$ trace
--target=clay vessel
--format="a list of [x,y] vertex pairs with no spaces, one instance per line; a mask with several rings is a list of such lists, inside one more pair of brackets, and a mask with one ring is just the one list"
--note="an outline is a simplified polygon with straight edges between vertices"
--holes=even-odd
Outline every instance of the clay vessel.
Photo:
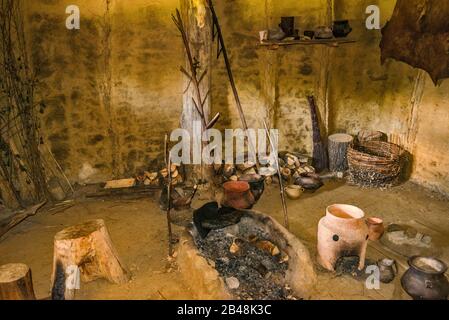
[[252,195],[253,194],[256,203],[259,199],[260,199],[265,189],[265,177],[262,176],[257,174],[246,174],[248,175],[243,175],[240,179],[241,181],[245,181],[249,184]]
[[333,35],[337,38],[345,37],[350,33],[351,33],[353,29],[350,27],[349,22],[348,20],[336,20],[335,22],[334,20],[333,29],[332,27]]
[[449,293],[449,283],[444,274],[447,270],[447,265],[442,261],[436,258],[415,256],[409,259],[408,262],[410,267],[401,279],[402,288],[415,300],[447,300]]
[[281,17],[281,22],[279,26],[288,38],[295,35],[295,17]]
[[304,190],[301,186],[295,185],[290,185],[286,187],[285,186],[285,191],[289,199],[296,200],[300,198],[304,191]]
[[326,210],[326,216],[321,219],[318,226],[318,261],[326,270],[335,271],[335,266],[338,259],[342,257],[357,256],[361,259],[358,267],[361,271],[365,265],[366,250],[369,237],[369,230],[364,218],[365,214],[362,210],[354,206],[342,204],[336,204],[329,206]]
[[315,191],[321,188],[324,184],[321,179],[319,175],[314,173],[301,173],[295,180],[295,184],[300,186],[309,191]]
[[369,240],[374,241],[376,241],[380,239],[383,235],[385,231],[383,220],[379,218],[375,217],[369,217],[371,218],[367,218],[366,222],[368,226],[369,230]]
[[251,209],[255,202],[255,198],[254,197],[250,190],[250,186],[248,182],[244,181],[230,181],[223,184],[224,192],[223,206],[232,208],[237,209]]
[[387,284],[393,281],[398,272],[398,268],[395,260],[385,258],[377,262],[380,272],[380,281],[383,283]]

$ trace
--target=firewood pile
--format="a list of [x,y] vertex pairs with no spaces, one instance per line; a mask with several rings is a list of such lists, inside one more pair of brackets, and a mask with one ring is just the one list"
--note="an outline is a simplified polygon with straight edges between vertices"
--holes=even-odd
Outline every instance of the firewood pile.
[[[275,162],[269,162],[267,165],[257,168],[255,163],[249,162],[245,164],[235,165],[230,164],[216,165],[214,167],[216,174],[222,178],[222,182],[231,181],[238,181],[242,179],[242,177],[254,175],[259,175],[265,178],[265,182],[268,186],[273,183],[279,183],[279,179],[277,173]],[[298,178],[302,175],[311,173],[315,173],[315,169],[311,166],[309,157],[287,152],[279,152],[279,163],[281,175],[285,181],[290,182]]]
[[403,165],[402,161],[403,149],[399,146],[395,144],[382,141],[366,141],[350,147],[348,151],[349,173],[349,182],[362,187],[367,187],[388,188],[397,184]]
[[[156,172],[150,172],[146,171],[141,174],[137,175],[136,180],[138,184],[142,184],[146,186],[161,186],[166,185],[169,176],[168,172],[168,168],[164,168]],[[172,164],[170,169],[171,173],[171,177],[172,185],[174,186],[182,184],[184,180],[180,172],[180,168],[178,165]]]

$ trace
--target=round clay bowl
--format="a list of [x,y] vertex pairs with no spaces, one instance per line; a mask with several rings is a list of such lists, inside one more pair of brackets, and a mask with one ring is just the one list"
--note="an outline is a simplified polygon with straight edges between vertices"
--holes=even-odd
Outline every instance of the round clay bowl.
[[300,186],[294,185],[290,185],[285,188],[285,191],[289,199],[296,200],[300,198],[304,191],[304,189]]
[[383,235],[385,230],[383,222],[384,221],[380,218],[374,217],[370,217],[366,219],[367,224],[369,228],[369,239],[373,241],[376,241],[380,239]]

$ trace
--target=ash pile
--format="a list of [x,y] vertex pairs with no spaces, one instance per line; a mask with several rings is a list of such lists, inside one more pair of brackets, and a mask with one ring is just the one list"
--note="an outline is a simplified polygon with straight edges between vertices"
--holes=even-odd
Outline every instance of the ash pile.
[[285,274],[288,268],[288,255],[270,241],[270,235],[263,230],[245,222],[243,216],[241,222],[218,229],[211,230],[203,237],[199,236],[195,239],[197,247],[202,255],[209,260],[224,280],[230,292],[236,297],[245,300],[297,300],[291,289],[286,283]]

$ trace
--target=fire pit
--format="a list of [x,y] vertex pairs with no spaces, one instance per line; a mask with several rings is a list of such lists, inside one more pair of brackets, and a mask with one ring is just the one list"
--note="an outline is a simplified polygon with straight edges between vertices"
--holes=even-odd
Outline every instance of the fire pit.
[[211,230],[206,237],[202,237],[195,227],[191,227],[182,237],[178,257],[178,263],[186,281],[199,299],[268,299],[273,300],[296,299],[306,299],[311,296],[316,280],[316,276],[310,256],[308,251],[300,241],[277,222],[269,216],[252,211],[240,211],[242,216],[239,222],[221,229]]

